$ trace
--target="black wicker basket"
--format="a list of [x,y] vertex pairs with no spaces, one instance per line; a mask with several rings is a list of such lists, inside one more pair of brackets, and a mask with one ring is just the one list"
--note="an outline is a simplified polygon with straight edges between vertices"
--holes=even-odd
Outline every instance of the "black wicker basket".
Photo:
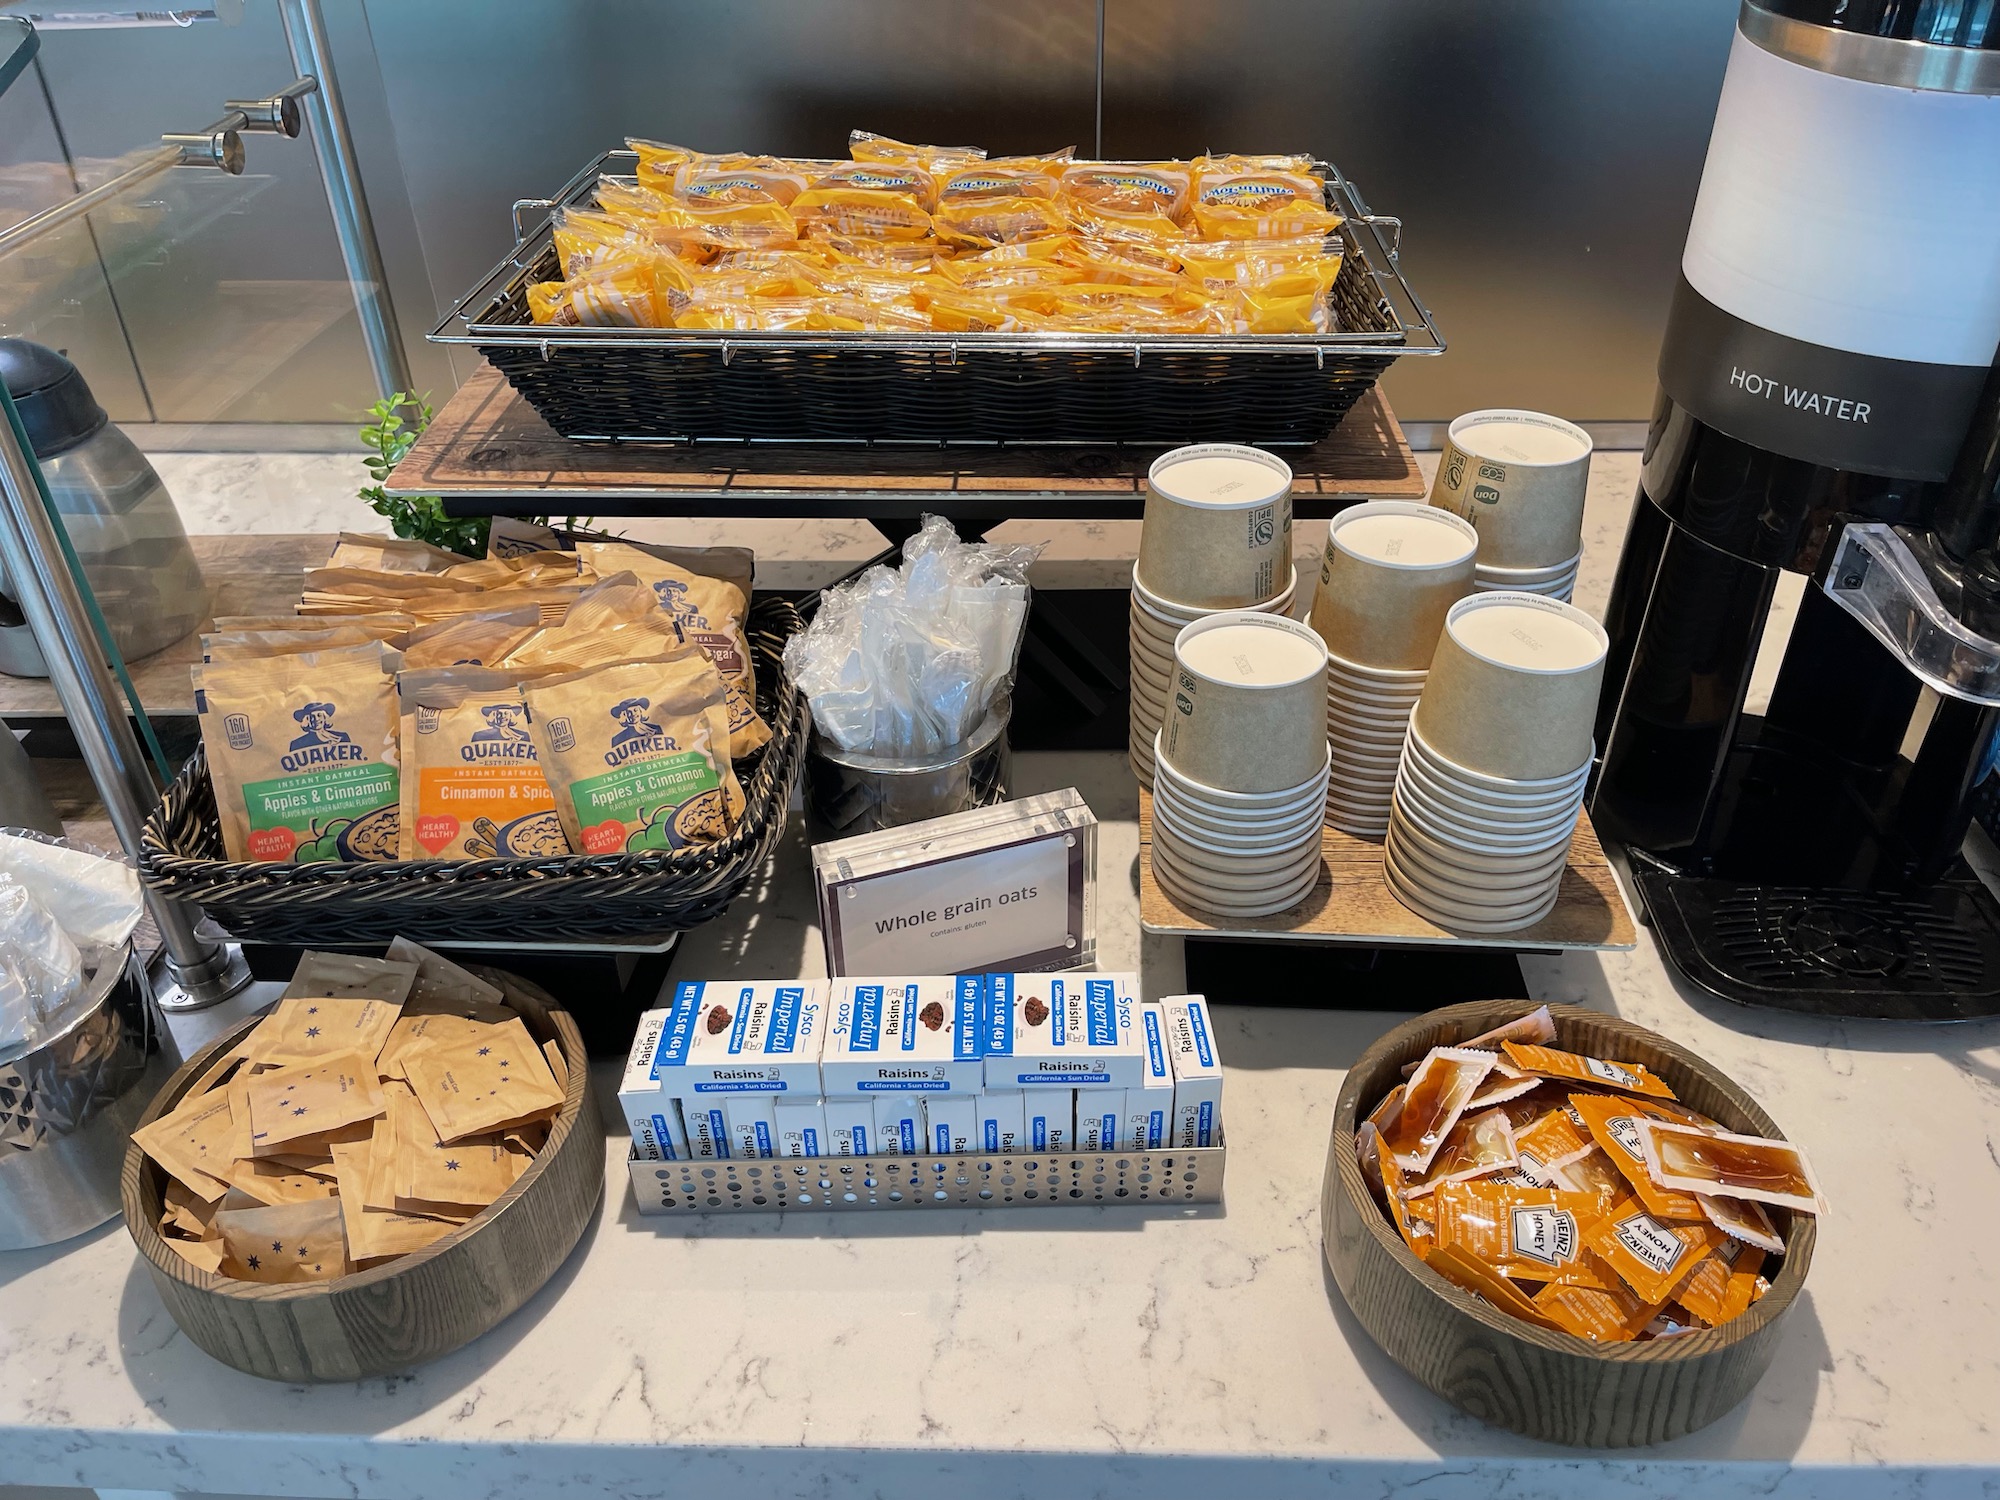
[[529,284],[560,278],[548,224],[522,233],[521,208],[589,203],[599,176],[630,170],[631,154],[613,152],[592,163],[554,198],[516,204],[517,245],[432,334],[433,341],[474,346],[563,436],[580,441],[772,440],[802,442],[1130,443],[1164,445],[1216,440],[1281,446],[1311,444],[1325,438],[1395,358],[1440,352],[1445,345],[1397,266],[1399,222],[1370,213],[1349,181],[1326,165],[1329,204],[1346,215],[1346,256],[1330,297],[1338,331],[1323,335],[1195,336],[1060,334],[717,333],[704,331],[536,326],[526,305]]
[[447,862],[323,863],[245,863],[226,860],[205,752],[197,750],[145,825],[138,858],[143,881],[163,896],[200,905],[236,939],[298,945],[384,942],[400,934],[417,941],[487,941],[494,945],[646,937],[692,928],[720,914],[768,859],[782,835],[809,728],[808,709],[781,666],[783,643],[802,626],[793,603],[768,596],[753,604],[748,627],[757,666],[759,708],[774,731],[770,744],[736,767],[747,799],[746,813],[730,836],[718,843],[666,853]]

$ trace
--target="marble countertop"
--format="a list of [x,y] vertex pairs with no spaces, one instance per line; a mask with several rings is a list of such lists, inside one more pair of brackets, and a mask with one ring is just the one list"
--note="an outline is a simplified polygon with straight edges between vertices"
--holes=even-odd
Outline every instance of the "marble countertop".
[[[1332,1104],[1345,1068],[1398,1014],[1229,1007],[1219,1014],[1231,1151],[1222,1208],[640,1218],[633,1209],[618,1142],[606,1139],[607,1196],[579,1251],[523,1310],[476,1344],[404,1378],[314,1388],[270,1385],[220,1366],[179,1335],[119,1225],[51,1250],[0,1256],[0,1482],[225,1493],[472,1500],[476,1497],[1210,1495],[1226,1484],[1248,1494],[1460,1497],[1616,1496],[1949,1497],[2000,1494],[2000,1235],[2000,1024],[1947,1030],[1826,1022],[1742,1010],[1679,992],[1644,937],[1636,953],[1525,959],[1534,993],[1616,1012],[1696,1048],[1751,1090],[1812,1155],[1831,1203],[1813,1270],[1770,1371],[1748,1401],[1703,1432],[1652,1450],[1578,1454],[1492,1431],[1428,1393],[1382,1356],[1346,1308],[1323,1266],[1318,1199]],[[1134,796],[1115,756],[1021,756],[1023,790],[1077,784],[1103,818],[1104,967],[1142,966],[1149,994],[1181,983],[1179,944],[1139,935],[1133,920]],[[797,831],[769,886],[689,941],[680,972],[792,975],[819,967]]]

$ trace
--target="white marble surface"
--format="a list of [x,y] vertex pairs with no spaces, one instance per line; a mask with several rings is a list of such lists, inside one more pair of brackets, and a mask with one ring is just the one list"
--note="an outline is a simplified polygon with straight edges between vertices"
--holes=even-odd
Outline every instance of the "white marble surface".
[[[520,1313],[478,1343],[406,1378],[318,1388],[273,1386],[220,1367],[178,1334],[118,1226],[52,1251],[0,1256],[0,1481],[230,1493],[474,1500],[478,1497],[1134,1496],[1420,1496],[1427,1500],[1629,1496],[1909,1497],[2000,1495],[2000,1290],[1994,1203],[2000,1172],[2000,1025],[1949,1030],[1813,1021],[1742,1010],[1678,993],[1644,938],[1634,954],[1526,960],[1534,993],[1615,1011],[1696,1048],[1753,1091],[1813,1156],[1832,1204],[1811,1277],[1768,1375],[1747,1403],[1702,1433],[1640,1453],[1570,1453],[1489,1430],[1430,1395],[1383,1357],[1349,1313],[1322,1266],[1318,1200],[1331,1105],[1347,1064],[1398,1015],[1232,1007],[1222,1017],[1231,1159],[1222,1209],[640,1219],[632,1210],[617,1143],[606,1143],[607,1196],[582,1249]],[[1105,821],[1103,964],[1143,963],[1148,994],[1180,984],[1178,943],[1138,937],[1133,919],[1134,798],[1115,756],[1022,756],[1023,789],[1079,784]],[[690,941],[680,972],[788,975],[819,967],[808,884],[796,835],[767,885]]]

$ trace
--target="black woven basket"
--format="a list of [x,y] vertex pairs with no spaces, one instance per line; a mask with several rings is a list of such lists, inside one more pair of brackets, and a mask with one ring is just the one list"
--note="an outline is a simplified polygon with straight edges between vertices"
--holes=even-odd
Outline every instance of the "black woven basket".
[[782,834],[810,723],[803,698],[782,671],[782,644],[802,626],[797,608],[787,600],[766,597],[753,604],[748,629],[757,667],[759,708],[774,732],[770,744],[737,766],[748,806],[730,837],[714,844],[661,853],[451,862],[320,863],[240,863],[226,860],[206,753],[198,749],[155,809],[142,834],[139,864],[144,883],[166,897],[199,904],[237,939],[294,945],[374,943],[402,935],[417,941],[466,940],[510,943],[646,937],[694,927],[720,914],[768,859]]
[[590,203],[599,177],[631,170],[629,153],[612,152],[585,168],[554,198],[516,204],[517,242],[511,255],[466,296],[430,338],[475,347],[559,433],[576,441],[992,442],[1177,444],[1213,440],[1284,446],[1312,444],[1326,437],[1397,356],[1440,353],[1445,345],[1398,265],[1399,221],[1371,214],[1349,180],[1324,162],[1329,204],[1345,216],[1346,255],[1329,299],[1338,329],[1327,335],[1198,336],[1039,334],[742,333],[533,325],[526,288],[561,277],[547,223],[530,233],[521,224],[523,208]]

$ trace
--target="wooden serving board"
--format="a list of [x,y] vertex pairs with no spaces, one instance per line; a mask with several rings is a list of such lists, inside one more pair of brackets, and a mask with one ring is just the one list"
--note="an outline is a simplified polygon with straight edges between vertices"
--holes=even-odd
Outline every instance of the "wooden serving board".
[[[490,364],[483,363],[447,402],[387,482],[389,493],[481,502],[455,509],[501,513],[902,518],[927,509],[957,516],[1072,519],[1139,519],[1146,471],[1162,448],[1115,445],[877,445],[578,443],[559,436]],[[1328,438],[1308,449],[1283,454],[1295,472],[1294,509],[1300,517],[1324,517],[1358,499],[1423,499],[1428,487],[1380,389],[1372,389]]]
[[[211,609],[201,628],[153,655],[128,664],[141,704],[151,715],[193,715],[194,709],[190,666],[200,660],[200,636],[215,616],[290,615],[297,609],[305,570],[324,565],[337,539],[331,534],[268,534],[264,535],[196,535],[188,539],[214,597]],[[62,717],[60,697],[47,679],[0,675],[0,718]]]
[[1513,933],[1462,935],[1436,925],[1400,903],[1385,883],[1383,842],[1324,827],[1322,839],[1323,861],[1318,884],[1295,909],[1269,917],[1250,918],[1213,915],[1181,907],[1156,883],[1151,866],[1152,793],[1140,788],[1140,905],[1142,929],[1162,935],[1328,941],[1371,947],[1433,945],[1518,950],[1627,950],[1637,946],[1634,920],[1586,813],[1579,815],[1555,909],[1542,921]]

